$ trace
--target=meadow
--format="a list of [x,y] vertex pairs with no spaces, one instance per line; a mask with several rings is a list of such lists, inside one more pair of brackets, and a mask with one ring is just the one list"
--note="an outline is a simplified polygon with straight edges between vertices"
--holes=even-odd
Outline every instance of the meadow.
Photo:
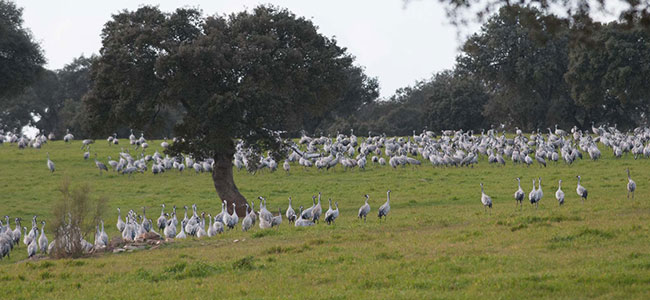
[[[155,298],[338,299],[530,298],[573,299],[610,298],[629,299],[650,297],[650,196],[648,190],[650,159],[635,160],[631,155],[616,160],[609,149],[600,148],[604,156],[598,161],[578,160],[572,166],[550,163],[548,168],[508,164],[504,167],[488,164],[484,156],[474,168],[436,168],[427,163],[395,169],[370,163],[365,170],[344,171],[340,166],[328,171],[301,168],[293,163],[291,173],[262,171],[255,174],[235,171],[235,180],[242,194],[249,199],[266,196],[269,210],[286,209],[290,195],[295,208],[311,205],[311,196],[322,191],[325,211],[328,197],[339,202],[341,214],[334,225],[319,224],[310,228],[289,227],[286,218],[278,229],[242,231],[240,226],[216,237],[172,242],[157,249],[115,254],[103,254],[75,260],[28,259],[25,245],[21,243],[11,253],[11,258],[0,261],[0,290],[6,299],[112,299]],[[0,214],[23,218],[26,226],[34,213],[47,222],[52,216],[52,205],[60,196],[58,189],[65,175],[75,184],[90,184],[94,196],[109,196],[109,209],[105,214],[106,229],[110,237],[116,236],[117,208],[141,210],[142,205],[150,208],[146,214],[155,221],[164,202],[168,207],[197,204],[199,210],[215,214],[221,209],[210,175],[175,171],[156,176],[149,172],[128,177],[111,172],[100,175],[92,159],[83,160],[80,140],[68,145],[59,141],[46,143],[42,149],[17,150],[16,145],[0,145]],[[525,200],[522,210],[515,207],[516,177],[521,177],[526,196],[531,189],[532,178],[542,177],[544,197],[536,210]],[[120,148],[99,141],[91,147],[105,163],[107,155],[116,158]],[[387,189],[392,189],[390,214],[385,222],[377,219],[377,208],[385,202]],[[370,194],[371,214],[366,223],[356,218],[357,211],[364,201],[364,194]],[[495,203],[490,213],[485,213],[480,201],[480,181]],[[627,167],[638,186],[635,200],[626,199]],[[589,199],[583,204],[575,191],[577,174],[582,176],[582,183],[589,191]],[[554,197],[558,179],[562,179],[567,202],[561,208]],[[46,151],[56,165],[56,172],[50,174],[46,165]],[[148,153],[159,150],[160,141],[152,141]],[[52,228],[45,227],[48,238],[53,240]]]

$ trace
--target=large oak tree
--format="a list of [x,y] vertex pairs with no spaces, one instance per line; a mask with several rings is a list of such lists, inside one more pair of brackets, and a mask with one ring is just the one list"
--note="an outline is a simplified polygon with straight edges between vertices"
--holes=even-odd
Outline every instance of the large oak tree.
[[178,140],[168,151],[172,154],[189,154],[197,158],[214,158],[214,166],[212,176],[215,188],[220,198],[237,204],[237,214],[243,215],[246,201],[235,185],[232,174],[232,161],[237,139],[258,152],[269,150],[276,154],[287,148],[277,131],[299,129],[307,118],[319,118],[343,100],[350,81],[346,75],[354,66],[352,57],[332,39],[323,36],[311,21],[294,15],[289,11],[271,6],[260,6],[252,10],[224,17],[218,16],[203,17],[200,11],[192,9],[179,9],[172,13],[165,13],[154,7],[146,6],[134,11],[122,11],[103,26],[101,54],[91,69],[92,87],[84,99],[89,129],[96,135],[110,133],[117,126],[126,125],[147,130],[165,107],[182,106],[183,116],[173,131]]

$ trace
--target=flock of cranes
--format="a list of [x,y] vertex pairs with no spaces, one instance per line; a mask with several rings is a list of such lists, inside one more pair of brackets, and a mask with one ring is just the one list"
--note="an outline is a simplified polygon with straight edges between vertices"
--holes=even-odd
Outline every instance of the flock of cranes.
[[27,253],[30,258],[36,255],[38,251],[45,253],[51,250],[51,244],[49,243],[44,231],[46,221],[41,221],[40,234],[38,228],[37,216],[32,217],[32,227],[28,232],[27,227],[21,227],[21,218],[15,218],[15,229],[11,229],[9,216],[5,216],[5,224],[0,220],[0,259],[6,257],[10,257],[10,253],[14,248],[19,246],[22,237],[22,241],[26,246]]
[[[599,145],[609,148],[613,156],[633,155],[635,159],[650,157],[650,127],[640,127],[624,133],[613,127],[592,125],[591,132],[581,131],[574,127],[569,131],[548,128],[547,133],[538,130],[527,136],[517,129],[511,138],[493,128],[479,134],[461,130],[446,130],[437,135],[428,130],[408,137],[389,137],[378,135],[359,138],[352,131],[350,135],[338,134],[334,137],[311,137],[303,134],[284,160],[281,167],[288,173],[293,165],[325,171],[339,166],[345,170],[357,169],[364,170],[369,164],[386,165],[396,168],[428,162],[435,167],[472,167],[484,157],[488,164],[501,165],[511,163],[517,165],[546,167],[560,163],[571,165],[584,156],[597,161],[602,155]],[[192,205],[190,217],[186,206],[183,220],[178,219],[175,205],[168,214],[163,203],[161,213],[155,223],[146,216],[146,207],[140,216],[132,209],[123,217],[118,207],[117,227],[123,239],[129,241],[144,233],[158,231],[166,237],[180,239],[192,236],[199,238],[214,236],[240,226],[243,231],[252,230],[256,224],[262,229],[280,226],[285,216],[288,223],[298,227],[314,226],[323,218],[327,224],[333,224],[339,216],[338,202],[329,201],[329,209],[323,214],[320,193],[312,198],[311,208],[300,206],[297,212],[292,206],[292,198],[284,214],[280,207],[276,215],[267,209],[265,198],[259,197],[259,208],[255,210],[255,203],[246,204],[246,215],[240,218],[233,210],[223,201],[221,212],[215,215],[198,212],[196,205]],[[96,141],[89,139],[82,140],[83,159],[88,160],[94,153],[94,163],[100,175],[110,170],[129,175],[150,171],[155,175],[174,170],[181,172],[188,169],[197,173],[212,172],[213,159],[198,161],[187,155],[171,157],[156,151],[150,155],[145,152],[150,147],[142,133],[138,139],[132,132],[128,139],[130,147],[122,148],[114,161],[109,155],[105,165],[91,149]],[[15,218],[15,229],[11,229],[8,215],[4,223],[0,219],[0,258],[7,256],[22,238],[30,258],[39,251],[47,252],[55,242],[49,243],[44,231],[45,221],[41,222],[40,234],[35,215],[30,230],[20,226],[20,218]],[[248,160],[251,149],[245,149],[240,142],[233,158],[234,168],[256,172],[266,169],[272,172],[280,167],[270,154],[254,162]],[[0,143],[17,144],[19,149],[32,148],[39,149],[55,136],[51,134],[47,136],[40,134],[30,139],[12,132],[0,131]],[[96,227],[94,244],[82,240],[85,249],[107,247],[109,242],[102,222]],[[528,194],[528,201],[537,208],[543,198],[542,177],[532,178],[532,189]],[[517,186],[514,196],[517,207],[522,207],[526,194],[521,185],[521,178],[516,178]],[[491,211],[494,203],[481,182],[481,202],[485,211]],[[365,203],[359,208],[357,217],[365,221],[370,212],[369,196],[365,195]],[[585,202],[589,192],[581,183],[581,177],[577,175],[576,194]],[[390,189],[386,201],[377,211],[379,220],[386,217],[390,210]],[[560,178],[555,196],[559,206],[564,205],[566,196]],[[627,198],[634,197],[636,186],[627,168]],[[109,146],[121,145],[116,133],[106,139]],[[48,170],[53,173],[57,168],[46,151]],[[67,143],[74,142],[74,136],[68,131],[62,139]],[[164,150],[170,146],[166,139],[160,145]]]
[[[27,227],[21,227],[21,218],[15,218],[15,229],[11,229],[9,216],[5,216],[5,222],[0,221],[0,259],[9,258],[12,250],[20,245],[21,238],[26,247],[28,258],[32,258],[38,253],[47,254],[51,253],[53,249],[58,243],[56,239],[50,242],[45,233],[44,227],[46,223],[44,220],[40,222],[40,233],[38,227],[37,216],[32,216],[32,226],[28,231]],[[84,252],[88,252],[95,248],[101,248],[109,245],[108,236],[104,228],[104,222],[100,221],[101,227],[97,224],[95,234],[95,243],[92,244],[85,240],[81,234],[77,234],[80,237],[79,244]],[[70,250],[71,244],[66,240],[67,236],[63,235],[62,245],[66,251]],[[77,232],[80,233],[80,229],[76,227]],[[70,227],[70,223],[63,226]]]
[[[257,222],[260,229],[267,229],[279,226],[283,223],[283,216],[282,209],[278,207],[278,214],[274,215],[267,208],[265,197],[259,197],[259,210],[255,211],[254,206],[255,202],[251,200],[251,205],[245,204],[247,213],[240,221],[240,217],[235,213],[236,204],[232,202],[232,212],[228,211],[226,202],[222,201],[221,212],[213,216],[204,212],[199,213],[196,204],[191,206],[192,211],[188,218],[188,207],[184,206],[184,218],[179,220],[176,210],[176,205],[172,207],[171,213],[165,213],[166,205],[162,204],[161,213],[155,223],[146,214],[146,207],[142,207],[142,215],[138,215],[134,210],[128,211],[123,220],[121,210],[117,208],[118,214],[116,226],[123,240],[127,242],[132,242],[139,236],[152,232],[170,239],[184,239],[188,237],[202,238],[215,236],[227,230],[233,230],[239,225],[244,232],[251,230]],[[56,244],[56,240],[49,243],[44,231],[45,221],[41,221],[40,234],[37,225],[37,216],[32,217],[32,228],[28,231],[26,227],[21,227],[21,218],[15,218],[15,229],[11,229],[9,222],[9,216],[5,216],[5,223],[0,221],[0,258],[9,257],[12,250],[18,246],[22,235],[29,259],[38,253],[50,253]],[[297,227],[315,226],[323,218],[328,225],[333,225],[339,216],[338,202],[334,202],[334,207],[331,197],[329,201],[329,209],[323,214],[321,203],[321,192],[312,197],[312,206],[305,209],[301,205],[297,214],[292,207],[292,200],[289,196],[289,205],[284,214],[289,223]],[[94,249],[102,249],[109,246],[109,238],[104,227],[104,221],[96,226],[93,245],[82,237],[80,242],[84,252],[89,252]],[[390,189],[387,193],[387,200],[378,210],[378,219],[386,218],[390,210]],[[368,202],[369,196],[365,195],[366,199],[364,204],[359,210],[358,217],[365,220],[370,210]]]
[[[476,134],[472,131],[446,130],[437,135],[430,130],[407,137],[388,137],[381,135],[355,136],[353,131],[350,135],[338,134],[333,138],[324,136],[314,137],[303,135],[298,142],[287,141],[293,145],[281,165],[283,171],[289,172],[294,164],[306,168],[315,168],[319,170],[328,170],[339,166],[345,170],[357,169],[364,170],[369,164],[389,166],[395,168],[410,165],[422,165],[425,161],[436,167],[465,166],[475,166],[483,156],[489,164],[504,165],[508,163],[529,166],[537,163],[541,168],[562,162],[569,165],[586,156],[592,160],[598,160],[602,155],[599,144],[610,149],[613,156],[618,157],[629,154],[636,158],[650,158],[650,127],[640,127],[628,132],[621,132],[615,127],[593,126],[591,132],[581,131],[574,127],[569,131],[548,128],[547,133],[538,130],[527,136],[517,129],[512,137],[506,136],[505,131],[498,132],[495,128]],[[110,170],[128,175],[150,171],[155,175],[174,170],[182,173],[186,170],[192,170],[196,173],[211,172],[214,161],[210,159],[199,161],[189,155],[169,156],[156,151],[152,154],[145,153],[150,146],[142,133],[138,139],[132,132],[128,138],[129,146],[122,147],[115,161],[109,155],[106,161],[101,161],[95,152],[95,167],[101,172]],[[257,172],[263,170],[276,171],[280,165],[270,154],[259,156],[259,161],[249,161],[251,150],[238,143],[233,159],[234,168]],[[49,139],[43,134],[31,139],[11,133],[0,132],[0,142],[18,144],[20,148],[32,147],[41,148]],[[87,161],[91,156],[90,146],[96,141],[88,139],[82,141],[83,157]],[[116,133],[107,138],[108,145],[121,145]],[[47,167],[52,172],[56,170],[48,152]],[[64,139],[67,143],[73,142],[74,136],[69,132]],[[164,150],[170,146],[166,139],[160,145]]]
[[[531,204],[537,208],[544,195],[541,183],[543,178],[537,177],[537,185],[534,177],[532,180],[532,190],[528,193],[528,198]],[[515,179],[518,183],[518,187],[514,194],[514,198],[516,202],[517,207],[523,207],[523,202],[525,195],[524,189],[522,189],[520,177]],[[581,199],[583,204],[588,196],[588,191],[585,187],[581,185],[581,177],[579,174],[577,177],[576,193]],[[631,194],[634,200],[634,194],[636,190],[636,185],[635,181],[631,179],[629,167],[628,169],[626,169],[628,181],[626,185],[627,193],[627,198],[629,199]],[[486,211],[489,207],[491,211],[493,204],[491,199],[492,198],[485,193],[483,182],[480,183],[481,191],[481,201]],[[558,188],[555,193],[555,197],[558,202],[558,206],[562,206],[565,202],[565,194],[562,188],[562,182],[561,178],[558,182]]]
[[[188,218],[188,206],[183,207],[184,211],[183,218],[179,219],[176,205],[172,207],[171,213],[165,212],[166,205],[162,204],[161,212],[156,222],[146,216],[146,208],[142,207],[142,215],[138,215],[134,210],[130,210],[123,220],[121,211],[119,207],[116,226],[124,241],[133,241],[138,236],[151,232],[162,235],[166,238],[176,239],[212,237],[229,230],[233,230],[239,225],[244,232],[251,230],[256,224],[263,230],[280,226],[283,222],[283,214],[282,209],[278,207],[278,214],[275,215],[267,209],[266,198],[259,196],[259,210],[255,211],[255,201],[251,201],[251,205],[246,204],[246,215],[241,219],[235,212],[236,204],[232,202],[232,212],[228,211],[226,201],[222,202],[221,211],[213,216],[209,213],[203,212],[199,213],[196,204],[191,205],[191,213]],[[338,202],[334,202],[334,207],[331,197],[329,201],[329,209],[323,213],[321,202],[321,192],[316,195],[312,196],[312,206],[307,208],[300,206],[298,213],[293,209],[291,196],[289,199],[289,204],[284,213],[288,222],[296,227],[307,227],[316,225],[323,218],[328,225],[333,225],[339,216]],[[387,200],[378,210],[378,219],[386,218],[390,210],[390,189],[387,193]],[[358,218],[366,218],[371,209],[368,203],[369,196],[365,195],[365,203],[359,210]]]

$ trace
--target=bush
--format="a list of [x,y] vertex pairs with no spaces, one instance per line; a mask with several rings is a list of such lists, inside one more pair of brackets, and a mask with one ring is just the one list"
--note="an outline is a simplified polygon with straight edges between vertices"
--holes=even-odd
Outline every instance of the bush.
[[88,251],[88,242],[84,243],[85,239],[94,235],[95,229],[95,225],[99,223],[106,208],[108,200],[105,196],[94,199],[91,198],[91,188],[86,183],[75,188],[71,188],[70,178],[65,177],[59,190],[62,196],[54,206],[54,217],[55,239],[51,242],[54,243],[50,256],[57,258],[64,258],[68,257],[73,258],[81,257],[84,253]]

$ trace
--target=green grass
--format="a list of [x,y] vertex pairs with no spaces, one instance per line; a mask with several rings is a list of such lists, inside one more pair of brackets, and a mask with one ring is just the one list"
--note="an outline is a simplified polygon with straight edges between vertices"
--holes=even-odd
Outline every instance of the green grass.
[[[648,298],[650,283],[650,199],[645,184],[650,178],[650,160],[613,159],[609,150],[602,149],[604,159],[597,161],[578,161],[572,166],[550,164],[548,168],[513,166],[500,167],[488,165],[484,159],[475,168],[435,168],[426,163],[419,167],[391,168],[370,165],[366,171],[356,170],[345,172],[339,167],[326,172],[292,166],[292,174],[260,172],[255,175],[235,171],[235,179],[242,193],[251,200],[261,195],[268,197],[268,209],[275,212],[279,206],[286,208],[288,195],[293,197],[294,207],[311,205],[311,195],[321,190],[325,201],[330,197],[339,202],[341,214],[335,226],[318,225],[312,228],[296,228],[285,223],[278,229],[262,231],[257,227],[245,234],[238,228],[217,237],[171,243],[154,250],[102,255],[76,260],[26,260],[25,246],[21,243],[9,259],[0,261],[0,289],[7,299],[47,298],[58,299],[161,297],[170,298],[243,298],[302,299],[308,297],[323,299],[365,298],[379,299],[484,298]],[[116,207],[138,209],[146,204],[152,219],[158,218],[161,203],[180,206],[196,203],[200,211],[218,213],[220,206],[209,175],[171,172],[156,177],[149,172],[129,178],[111,172],[100,176],[92,160],[84,161],[78,140],[71,146],[60,142],[48,143],[41,149],[18,150],[15,145],[0,145],[0,213],[29,219],[34,214],[47,221],[52,217],[52,203],[60,197],[57,190],[64,176],[69,176],[75,184],[90,183],[95,196],[108,195],[110,208],[105,217],[109,236],[115,236]],[[515,177],[521,177],[527,194],[530,190],[531,178],[543,177],[544,197],[538,211],[525,204],[523,210],[516,210],[512,195],[516,189]],[[386,189],[392,189],[392,209],[386,222],[378,223],[376,209],[384,202]],[[367,192],[371,197],[372,215],[365,224],[354,217]],[[626,166],[630,168],[639,188],[635,200],[626,200]],[[480,200],[480,181],[495,203],[491,214],[484,213]],[[575,192],[576,177],[580,173],[590,198],[583,206]],[[107,155],[117,156],[118,149],[99,142],[93,146],[104,162]],[[565,205],[559,208],[553,194],[560,178],[564,179]],[[51,175],[46,168],[46,150],[56,164],[57,171]],[[50,227],[48,238],[53,239]]]

